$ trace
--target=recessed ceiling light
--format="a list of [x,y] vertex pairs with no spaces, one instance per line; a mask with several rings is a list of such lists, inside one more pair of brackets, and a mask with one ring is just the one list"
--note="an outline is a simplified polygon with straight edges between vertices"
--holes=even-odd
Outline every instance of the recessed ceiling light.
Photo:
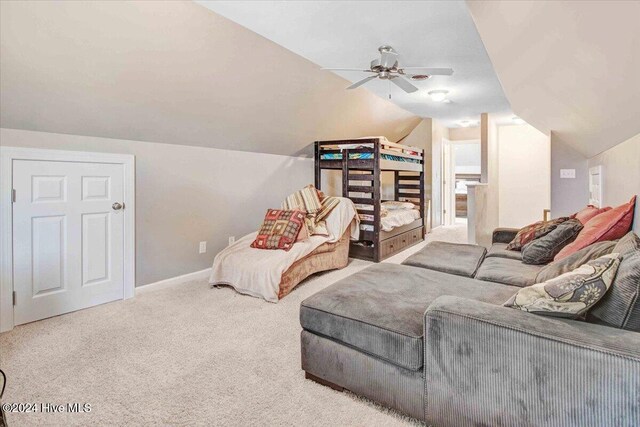
[[434,102],[441,102],[445,101],[446,97],[449,92],[448,90],[433,90],[428,92],[428,94]]
[[513,115],[512,120],[515,124],[524,124],[525,122],[524,120],[517,116],[514,116]]

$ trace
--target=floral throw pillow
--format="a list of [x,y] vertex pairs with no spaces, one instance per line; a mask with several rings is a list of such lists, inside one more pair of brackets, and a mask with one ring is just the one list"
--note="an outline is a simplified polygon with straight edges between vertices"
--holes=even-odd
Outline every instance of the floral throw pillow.
[[604,295],[610,287],[620,264],[619,253],[612,253],[588,262],[574,270],[542,283],[532,285],[521,289],[503,305],[505,306],[541,315],[575,319],[584,317],[589,309],[595,305]]
[[298,210],[285,210],[269,209],[266,214],[265,218],[256,238],[251,245],[252,248],[263,249],[282,249],[286,251],[290,250],[293,245],[296,241],[301,229],[305,223],[305,212]]
[[562,217],[560,218],[554,219],[547,221],[541,221],[531,224],[520,229],[512,241],[507,245],[506,249],[519,251],[528,243],[547,234],[556,228],[560,224],[570,219],[567,217]]

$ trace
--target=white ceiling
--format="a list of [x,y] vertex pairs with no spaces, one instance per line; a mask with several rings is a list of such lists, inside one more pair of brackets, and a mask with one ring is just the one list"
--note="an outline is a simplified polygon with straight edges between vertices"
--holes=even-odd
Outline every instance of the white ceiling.
[[[449,77],[437,76],[423,82],[412,82],[421,89],[409,95],[391,84],[391,101],[417,115],[442,120],[445,126],[456,127],[459,121],[466,119],[478,120],[481,112],[498,113],[509,116],[510,107],[465,3],[461,1],[348,1],[196,1],[213,11],[261,35],[322,67],[368,68],[370,61],[379,56],[377,49],[380,45],[389,44],[400,53],[400,66],[452,67],[455,75]],[[356,90],[369,90],[386,99],[389,93],[388,81],[375,80]],[[447,89],[452,103],[434,103],[426,93],[437,89]],[[356,72],[338,72],[341,76],[352,82],[362,79],[367,74]],[[260,72],[260,67],[274,65],[257,63],[255,72]]]

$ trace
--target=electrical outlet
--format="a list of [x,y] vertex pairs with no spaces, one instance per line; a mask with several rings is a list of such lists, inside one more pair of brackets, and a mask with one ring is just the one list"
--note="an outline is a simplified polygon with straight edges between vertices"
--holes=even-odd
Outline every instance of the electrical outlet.
[[201,254],[206,253],[207,249],[207,242],[205,241],[203,241],[199,243],[199,253]]
[[576,177],[576,170],[574,169],[560,169],[560,178],[563,179],[575,179]]
[[235,242],[235,236],[229,236],[228,240],[228,244],[231,245]]

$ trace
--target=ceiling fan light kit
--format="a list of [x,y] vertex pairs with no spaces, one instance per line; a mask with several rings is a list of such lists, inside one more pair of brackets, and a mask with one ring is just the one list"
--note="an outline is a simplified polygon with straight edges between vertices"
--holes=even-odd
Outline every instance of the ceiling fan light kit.
[[326,70],[337,71],[354,71],[365,72],[374,74],[352,84],[347,89],[354,89],[361,86],[370,81],[376,79],[387,80],[394,84],[407,93],[412,93],[420,90],[408,80],[425,80],[435,75],[448,76],[453,75],[453,70],[449,68],[402,67],[400,67],[398,61],[399,55],[391,46],[383,45],[378,48],[381,58],[371,61],[369,70],[342,68],[322,68]]
[[434,102],[443,102],[447,100],[447,94],[450,92],[447,90],[433,90],[428,92],[428,94]]

